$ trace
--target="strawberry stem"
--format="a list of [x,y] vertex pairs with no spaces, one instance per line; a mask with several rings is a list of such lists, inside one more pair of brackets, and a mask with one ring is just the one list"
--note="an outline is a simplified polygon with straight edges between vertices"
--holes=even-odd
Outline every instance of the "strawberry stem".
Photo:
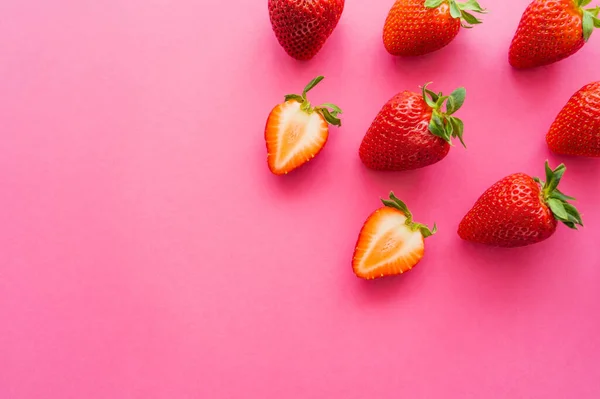
[[[462,87],[455,90],[448,96],[444,96],[441,92],[437,94],[426,88],[431,83],[427,83],[422,88],[423,98],[427,104],[433,109],[432,115],[429,126],[429,131],[433,134],[443,139],[451,145],[453,145],[452,138],[458,138],[465,149],[466,147],[463,139],[464,123],[460,119],[451,115],[461,108],[464,103],[466,96],[466,90]],[[445,102],[445,110],[443,108]]]
[[434,224],[433,229],[429,229],[426,225],[414,222],[412,214],[404,202],[399,199],[395,196],[393,192],[390,192],[389,196],[389,200],[385,199],[381,199],[383,204],[388,207],[394,208],[402,212],[406,216],[406,220],[405,224],[413,231],[420,231],[424,238],[430,237],[437,232],[437,227],[435,223]]
[[554,170],[550,168],[548,161],[546,161],[545,166],[546,181],[544,182],[537,178],[533,179],[542,186],[542,199],[550,209],[554,217],[559,221],[563,223],[570,228],[577,229],[577,226],[583,226],[582,218],[578,210],[568,202],[576,199],[566,195],[557,188],[566,170],[566,166],[562,163]]
[[285,96],[285,101],[296,101],[301,103],[301,110],[309,114],[316,112],[320,114],[328,123],[337,126],[341,126],[341,119],[337,117],[344,112],[336,105],[329,103],[325,103],[317,107],[313,107],[307,98],[307,93],[320,83],[324,78],[324,76],[318,76],[306,85],[301,95],[295,94],[289,94]]
[[486,9],[482,8],[480,4],[475,0],[469,0],[464,3],[460,3],[455,0],[425,0],[425,8],[436,8],[446,2],[449,6],[451,16],[456,19],[460,19],[461,25],[465,28],[471,28],[475,25],[483,22],[476,17],[471,12],[482,14],[488,13]]

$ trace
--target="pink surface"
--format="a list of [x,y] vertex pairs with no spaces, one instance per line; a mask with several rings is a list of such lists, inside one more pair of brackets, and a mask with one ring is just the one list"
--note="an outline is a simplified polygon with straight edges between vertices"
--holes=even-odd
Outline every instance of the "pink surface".
[[[600,398],[600,258],[599,161],[555,157],[546,150],[543,134],[571,94],[590,81],[599,80],[600,32],[575,56],[549,68],[515,73],[507,63],[507,49],[527,0],[489,1],[485,24],[461,33],[453,44],[434,55],[412,60],[394,60],[383,48],[380,31],[392,1],[348,1],[340,24],[321,53],[311,62],[299,63],[287,57],[272,35],[265,0],[202,1],[133,0],[120,2],[7,0],[0,2],[0,328],[0,398],[279,398]],[[455,232],[459,221],[482,191],[501,177],[518,170],[539,176],[548,157],[553,166],[563,161],[569,166],[561,189],[577,198],[587,226],[578,233],[561,226],[553,238],[537,246],[514,250],[491,249],[461,242]],[[383,103],[401,89],[414,89],[428,81],[445,93],[462,84],[469,93],[460,115],[465,122],[468,151],[456,146],[444,162],[410,173],[373,173],[361,166],[357,153],[361,138]],[[284,179],[269,174],[262,132],[268,112],[288,92],[297,92],[318,73],[328,77],[312,94],[314,101],[334,101],[345,110],[343,128],[333,130],[327,147],[313,163]],[[407,276],[364,283],[353,275],[350,265],[354,243],[363,221],[390,189],[396,191],[423,224],[437,222],[440,232],[427,241],[425,260]]]

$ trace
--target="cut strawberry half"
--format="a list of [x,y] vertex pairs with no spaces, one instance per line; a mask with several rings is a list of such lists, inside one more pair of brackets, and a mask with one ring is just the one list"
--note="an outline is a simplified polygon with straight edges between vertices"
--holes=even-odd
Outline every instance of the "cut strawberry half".
[[413,222],[412,215],[405,204],[391,192],[389,200],[382,200],[385,206],[377,210],[369,216],[360,233],[354,254],[353,263],[353,270],[358,277],[366,279],[373,279],[393,275],[401,274],[412,269],[422,258],[424,254],[424,239],[434,234],[437,230],[436,225],[430,230],[427,226]]
[[329,132],[329,124],[341,126],[341,120],[337,117],[343,111],[334,104],[327,103],[317,107],[312,107],[306,96],[308,91],[315,87],[324,78],[320,75],[308,84],[301,95],[292,94],[285,96],[285,102],[276,106],[270,113],[265,130],[265,137],[267,149],[267,162],[270,170],[277,175],[286,174],[306,163],[316,156],[323,148],[327,141]]

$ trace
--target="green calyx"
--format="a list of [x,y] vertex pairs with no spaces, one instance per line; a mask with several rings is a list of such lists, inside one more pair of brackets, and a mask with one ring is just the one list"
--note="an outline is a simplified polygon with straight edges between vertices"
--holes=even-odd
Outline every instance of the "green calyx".
[[307,93],[317,85],[324,79],[324,76],[318,76],[310,82],[304,89],[302,95],[294,94],[285,95],[285,101],[296,101],[301,103],[301,110],[310,114],[314,112],[318,113],[330,124],[337,126],[341,126],[341,121],[338,117],[338,115],[343,113],[339,107],[330,103],[325,103],[317,107],[313,107],[307,98]]
[[460,3],[454,0],[425,0],[425,7],[430,8],[436,8],[445,3],[449,4],[450,13],[453,18],[460,19],[461,25],[465,28],[471,28],[475,25],[483,22],[476,17],[471,12],[482,14],[487,13],[487,10],[481,7],[479,3],[475,0],[469,0],[464,3]]
[[420,231],[424,238],[430,237],[437,232],[437,227],[434,223],[433,229],[429,229],[426,225],[414,222],[412,214],[409,210],[405,203],[396,197],[392,191],[389,195],[389,200],[386,199],[382,199],[383,204],[388,207],[394,208],[401,211],[406,217],[406,221],[405,224],[413,231]]
[[466,148],[463,138],[464,125],[462,120],[451,115],[461,108],[465,100],[466,94],[465,88],[459,88],[455,90],[448,96],[444,96],[441,92],[437,94],[426,88],[431,83],[427,83],[422,88],[423,98],[428,105],[433,109],[433,111],[429,126],[429,130],[432,134],[441,138],[452,145],[452,138],[458,138],[463,146]]
[[548,206],[557,220],[563,223],[570,228],[577,229],[577,226],[583,226],[581,215],[578,211],[569,201],[575,200],[575,198],[566,195],[557,189],[561,179],[566,170],[565,164],[560,164],[556,169],[552,170],[547,160],[545,166],[546,181],[544,182],[537,178],[533,179],[542,186],[542,199]]
[[600,28],[600,20],[598,16],[600,12],[600,5],[594,8],[590,8],[586,9],[584,7],[588,5],[592,0],[574,0],[576,6],[582,14],[582,18],[583,38],[586,43],[592,35],[594,28]]

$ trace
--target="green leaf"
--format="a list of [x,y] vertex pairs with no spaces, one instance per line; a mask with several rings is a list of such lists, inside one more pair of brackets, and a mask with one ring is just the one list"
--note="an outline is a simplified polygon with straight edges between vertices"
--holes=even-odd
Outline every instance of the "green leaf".
[[443,96],[442,93],[439,93],[438,96],[439,96],[437,102],[436,101],[436,106],[435,108],[439,110],[443,104],[449,97],[447,96]]
[[444,128],[448,137],[455,137],[454,130],[454,126],[450,121],[448,116],[444,117]]
[[443,120],[437,112],[433,112],[431,120],[429,126],[429,130],[435,135],[442,138],[450,144],[451,144],[451,137],[446,130]]
[[583,11],[583,37],[585,42],[587,42],[591,36],[592,33],[594,29],[595,24],[594,17],[591,12],[587,11]]
[[594,27],[599,28],[600,28],[600,19],[596,17],[593,17],[594,25]]
[[453,91],[450,95],[448,99],[447,108],[447,113],[451,115],[461,108],[464,103],[466,96],[466,91],[464,86]]
[[429,96],[425,96],[424,99],[428,106],[432,108],[436,108],[436,102],[433,101]]
[[554,175],[553,171],[550,167],[548,162],[547,160],[545,164],[545,168],[546,184],[547,184],[553,179]]
[[329,124],[336,126],[341,127],[341,120],[335,116],[330,113],[326,108],[320,108],[316,110],[322,115]]
[[423,225],[418,225],[418,228],[421,233],[423,236],[423,238],[427,238],[433,235],[437,232],[437,226],[434,222],[434,225],[432,229],[429,229],[427,226]]
[[438,97],[435,93],[428,89],[427,90],[427,86],[432,83],[430,82],[429,82],[422,86],[422,94],[423,98],[426,102],[431,108],[435,108],[435,105],[438,99]]
[[563,164],[559,165],[555,170],[551,170],[547,163],[547,168],[546,172],[547,178],[546,184],[544,188],[544,192],[549,196],[555,191],[559,184],[566,170],[566,166]]
[[310,82],[309,83],[305,88],[302,95],[305,99],[306,98],[306,94],[324,79],[324,76],[318,76]]
[[556,189],[551,193],[550,198],[554,198],[561,201],[565,202],[571,200],[575,200],[575,198],[568,196],[564,194],[557,189]]
[[547,203],[555,217],[560,220],[563,221],[567,221],[569,220],[569,216],[564,206],[564,203],[558,200],[551,198],[547,200]]
[[[396,205],[392,206],[400,210],[404,213],[407,218],[407,224],[412,222],[412,214],[405,203],[401,200],[395,196],[394,192],[390,192],[389,197],[391,201]],[[383,200],[385,205],[385,203],[387,200]]]
[[547,160],[545,164],[546,183],[537,178],[533,178],[537,183],[543,185],[543,190],[544,200],[550,208],[555,218],[574,230],[577,225],[583,225],[581,216],[576,208],[567,201],[576,199],[566,195],[559,190],[557,188],[566,170],[566,166],[562,163],[552,171]]
[[474,11],[480,13],[486,13],[487,11],[481,7],[479,3],[475,0],[469,0],[465,3],[458,3],[458,5],[461,10],[465,10]]
[[564,174],[566,170],[566,166],[563,164],[561,164],[555,168],[553,172],[554,175],[556,179],[560,181],[564,175]]
[[425,89],[425,91],[431,98],[434,102],[434,103],[438,103],[437,102],[439,98],[438,94],[428,89]]
[[452,17],[457,19],[461,18],[461,11],[457,4],[454,0],[450,0],[449,5],[450,3],[450,13]]
[[434,223],[434,227],[431,230],[425,225],[418,223],[413,222],[413,216],[407,206],[403,201],[396,197],[394,193],[390,191],[389,198],[391,199],[382,199],[382,202],[385,206],[394,208],[399,210],[407,217],[405,224],[410,227],[414,231],[419,230],[425,239],[437,232],[437,227]]
[[403,211],[396,202],[386,199],[381,199],[382,203],[387,207],[397,209],[403,212]]
[[321,105],[320,104],[319,108],[323,108],[326,107],[332,109],[335,113],[339,114],[343,114],[343,111],[337,105],[329,103],[325,103]]
[[449,122],[453,125],[453,129],[455,137],[459,137],[458,138],[465,149],[467,147],[466,146],[463,139],[464,125],[463,121],[462,120],[455,117],[449,117]]
[[449,141],[444,130],[432,120],[430,122],[429,127],[429,131],[436,136],[442,138],[447,141]]
[[450,96],[447,101],[446,106],[446,112],[449,116],[450,115],[456,110],[456,100],[452,97]]
[[285,101],[289,101],[293,100],[302,103],[304,102],[304,98],[302,96],[295,94],[290,94],[285,96]]
[[431,228],[431,233],[432,235],[436,233],[437,233],[438,229],[436,223],[434,223],[432,230]]
[[469,26],[467,27],[471,27],[473,25],[480,24],[483,22],[471,14],[466,11],[461,11],[461,17]]
[[426,0],[424,5],[428,8],[436,8],[440,6],[444,1],[445,0]]
[[591,0],[578,0],[578,3],[579,7],[583,7],[587,6],[590,2],[591,4]]
[[565,202],[563,205],[566,211],[576,224],[583,226],[583,224],[581,216],[578,210],[571,204]]
[[440,115],[436,112],[435,111],[432,115],[432,119],[437,126],[442,129],[444,128],[444,124],[442,119]]

